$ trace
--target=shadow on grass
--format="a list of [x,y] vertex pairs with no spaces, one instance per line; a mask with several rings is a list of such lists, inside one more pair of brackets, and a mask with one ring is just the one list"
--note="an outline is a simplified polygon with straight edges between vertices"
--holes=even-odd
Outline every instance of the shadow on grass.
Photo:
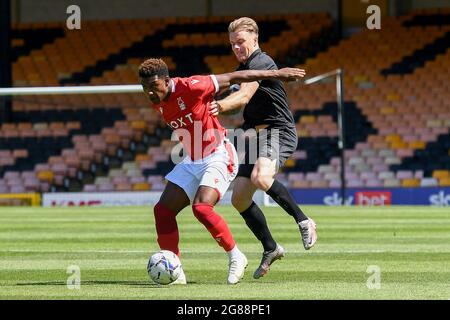
[[[158,288],[162,289],[172,287],[170,286],[160,285],[152,283],[145,281],[105,281],[89,280],[87,281],[82,281],[80,286],[93,285],[112,285],[127,286],[137,288]],[[64,281],[48,281],[46,282],[36,282],[16,283],[16,286],[67,286],[67,283]],[[190,284],[195,284],[195,282],[187,282]]]

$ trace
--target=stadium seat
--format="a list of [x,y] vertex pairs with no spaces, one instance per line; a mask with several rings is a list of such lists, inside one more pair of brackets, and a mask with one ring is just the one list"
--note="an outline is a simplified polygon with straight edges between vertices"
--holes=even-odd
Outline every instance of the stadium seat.
[[[426,16],[432,11],[421,10],[402,17],[385,17],[383,23],[388,26],[376,32],[363,30],[332,45],[332,18],[322,13],[260,16],[256,19],[266,31],[260,45],[279,60],[304,66],[312,76],[340,67],[346,71],[344,79],[347,119],[347,147],[345,154],[349,182],[357,187],[444,186],[448,183],[450,108],[448,87],[450,52],[443,49],[450,29],[446,26],[421,25],[425,20],[441,21]],[[9,172],[28,173],[11,179],[20,180],[25,191],[48,191],[54,183],[67,191],[64,182],[69,178],[75,180],[84,175],[89,178],[79,180],[79,190],[103,190],[162,189],[166,183],[162,177],[170,167],[170,132],[151,108],[142,94],[38,96],[28,100],[13,98],[13,122],[0,124],[0,178],[13,177]],[[144,57],[139,48],[159,43],[168,52],[164,58],[171,72],[183,76],[197,71],[201,73],[233,71],[237,64],[229,48],[227,32],[223,25],[232,17],[211,17],[169,18],[105,21],[88,21],[82,31],[64,33],[37,49],[19,55],[13,65],[14,86],[78,84],[127,84],[136,82],[136,71]],[[336,146],[337,130],[336,108],[329,103],[336,100],[334,82],[305,87],[286,85],[300,138],[298,148],[286,163],[286,179],[292,187],[338,187],[340,160]],[[15,24],[17,29],[49,28],[50,24]],[[199,59],[187,64],[181,58],[195,49]],[[240,126],[240,120],[227,120],[233,126]],[[0,190],[11,191],[7,184],[0,184]],[[195,32],[173,32],[193,27]],[[22,43],[23,39],[15,38],[13,43]],[[354,107],[347,107],[347,100],[353,103]],[[204,50],[204,42],[212,48]],[[98,175],[108,175],[103,181]],[[15,191],[22,190],[17,183]]]

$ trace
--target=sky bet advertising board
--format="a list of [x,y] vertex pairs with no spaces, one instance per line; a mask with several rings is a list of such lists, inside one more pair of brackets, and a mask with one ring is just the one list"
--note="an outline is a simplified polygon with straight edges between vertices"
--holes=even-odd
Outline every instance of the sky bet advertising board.
[[[360,189],[350,188],[346,190],[345,204],[350,205],[378,206],[389,205],[420,205],[443,206],[450,206],[450,188],[390,188]],[[327,205],[340,205],[342,200],[340,189],[290,189],[297,203],[302,204]]]

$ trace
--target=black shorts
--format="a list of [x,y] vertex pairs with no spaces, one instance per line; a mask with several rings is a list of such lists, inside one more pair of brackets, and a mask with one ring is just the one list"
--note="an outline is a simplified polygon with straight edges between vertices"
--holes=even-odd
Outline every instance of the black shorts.
[[237,176],[240,176],[250,178],[257,158],[261,157],[265,157],[273,160],[277,160],[277,171],[283,166],[285,162],[293,153],[297,147],[298,139],[296,129],[287,127],[268,127],[257,130],[253,128],[244,131],[245,135],[234,140],[239,159],[239,168]]

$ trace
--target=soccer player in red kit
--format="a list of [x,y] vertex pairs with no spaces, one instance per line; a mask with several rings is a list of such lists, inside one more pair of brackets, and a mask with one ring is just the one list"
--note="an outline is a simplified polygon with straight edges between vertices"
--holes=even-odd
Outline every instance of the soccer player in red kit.
[[[248,262],[246,257],[238,248],[225,220],[214,211],[214,205],[219,201],[237,174],[238,164],[237,155],[233,145],[226,139],[226,130],[219,122],[216,116],[209,115],[209,105],[218,91],[235,83],[249,82],[267,79],[276,79],[284,81],[298,80],[304,76],[304,70],[293,68],[286,68],[279,70],[248,70],[217,75],[195,76],[187,78],[170,78],[167,66],[162,59],[148,59],[139,66],[139,75],[144,92],[157,112],[161,114],[165,121],[176,133],[187,156],[165,177],[168,181],[159,201],[154,208],[155,223],[158,243],[161,249],[169,250],[179,255],[179,236],[176,218],[177,214],[191,203],[194,216],[204,225],[211,235],[227,253],[229,257],[228,284],[237,284],[242,277]],[[186,278],[183,271],[177,281],[178,284],[186,284]]]

